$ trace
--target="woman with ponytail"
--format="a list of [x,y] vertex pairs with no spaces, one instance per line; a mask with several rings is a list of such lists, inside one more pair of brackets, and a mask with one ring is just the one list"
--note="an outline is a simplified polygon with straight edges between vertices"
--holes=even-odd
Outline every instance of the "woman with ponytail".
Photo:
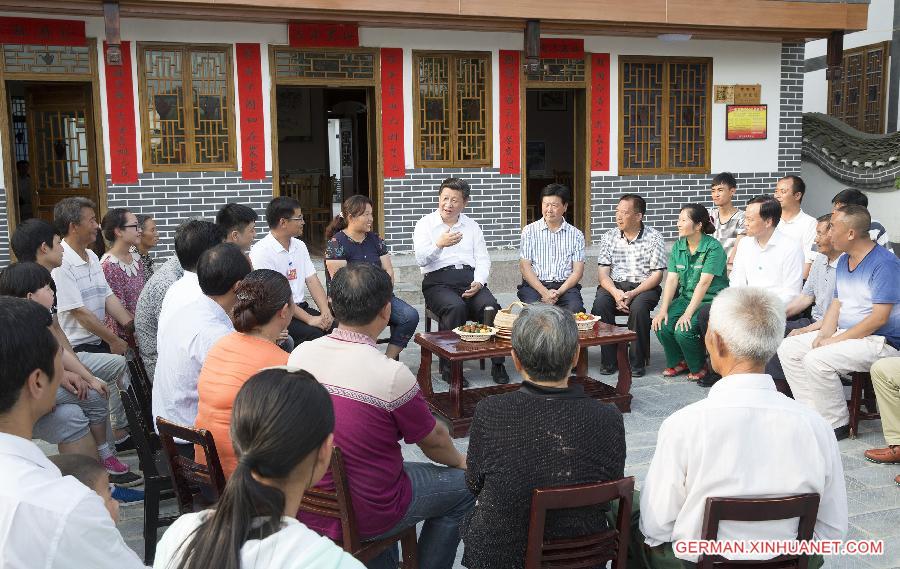
[[217,509],[183,515],[167,530],[157,548],[153,569],[276,569],[301,567],[305,569],[363,569],[363,565],[328,539],[313,532],[295,518],[305,491],[315,485],[329,468],[333,440],[334,414],[330,396],[324,387],[307,371],[271,368],[261,371],[249,379],[236,395],[231,423],[231,434],[239,461],[216,505]]
[[[355,195],[346,199],[343,203],[341,212],[326,229],[325,234],[327,242],[325,258],[325,264],[329,277],[333,277],[338,270],[350,263],[368,263],[382,268],[394,279],[390,255],[385,240],[372,230],[373,222],[373,204],[367,196]],[[416,309],[394,295],[391,302],[391,314],[389,322],[391,334],[386,352],[387,357],[397,359],[414,334],[419,321],[419,315]]]
[[665,352],[667,368],[662,372],[665,377],[671,377],[689,371],[687,378],[694,381],[701,380],[709,373],[706,364],[704,340],[698,333],[698,313],[701,306],[710,304],[718,292],[728,287],[727,268],[727,258],[721,243],[711,236],[715,229],[708,211],[703,205],[691,203],[682,207],[677,222],[679,238],[673,247],[669,257],[668,272],[659,312],[652,322],[651,327],[656,332]]
[[[237,300],[231,315],[236,331],[220,339],[209,351],[198,379],[198,410],[195,426],[212,432],[226,479],[231,476],[237,465],[229,433],[233,405],[238,391],[249,378],[263,368],[287,364],[289,354],[275,344],[290,323],[293,307],[291,288],[286,277],[280,273],[266,268],[250,272],[238,285],[236,292]],[[196,456],[203,457],[199,451]]]

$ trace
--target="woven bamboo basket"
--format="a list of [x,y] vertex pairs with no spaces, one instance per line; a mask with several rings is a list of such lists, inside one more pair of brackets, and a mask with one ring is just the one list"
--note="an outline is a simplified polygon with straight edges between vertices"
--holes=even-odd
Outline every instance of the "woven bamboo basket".
[[501,328],[511,329],[521,310],[513,315],[512,310],[516,307],[523,308],[527,306],[525,303],[519,301],[515,301],[506,308],[499,310],[494,321],[494,326],[503,329]]

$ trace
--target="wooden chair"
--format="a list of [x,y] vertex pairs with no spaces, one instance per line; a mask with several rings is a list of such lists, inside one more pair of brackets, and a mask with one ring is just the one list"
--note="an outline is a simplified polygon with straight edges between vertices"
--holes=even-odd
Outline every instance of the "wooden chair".
[[[707,498],[701,536],[702,540],[714,541],[718,539],[719,523],[724,520],[758,522],[799,518],[797,540],[812,540],[820,496],[814,493],[767,499]],[[782,555],[766,561],[730,561],[718,555],[701,555],[698,561],[698,567],[702,569],[723,568],[746,566],[771,569],[785,569],[790,568],[807,569],[808,556],[804,555],[798,556]]]
[[[533,490],[524,569],[539,569],[544,568],[563,569],[605,566],[607,562],[612,561],[612,569],[625,569],[629,542],[634,481],[633,476],[618,480],[554,488],[541,488]],[[615,528],[610,528],[602,532],[578,537],[558,539],[546,539],[544,534],[547,511],[599,505],[619,499]]]
[[142,360],[136,350],[130,349],[126,354],[126,361],[132,383],[143,422],[149,426],[153,426],[152,407],[152,384],[149,379],[146,369]]
[[[167,421],[161,417],[157,417],[156,421],[162,447],[167,459],[172,481],[180,512],[183,514],[193,512],[204,508],[215,502],[224,490],[225,479],[212,435],[206,429],[195,429]],[[204,455],[205,465],[179,454],[175,441],[176,437],[201,448]]]
[[[847,401],[850,417],[849,428],[850,426],[850,438],[856,438],[858,426],[860,420],[878,420],[881,418],[877,410],[876,398],[872,382],[870,373],[866,372],[855,372],[851,374],[851,399]],[[864,412],[860,408],[864,402],[868,411]]]
[[346,551],[363,563],[370,561],[399,541],[401,545],[403,558],[401,565],[402,569],[418,569],[416,531],[414,526],[388,538],[372,541],[361,541],[357,528],[354,514],[341,451],[338,447],[334,447],[331,462],[331,472],[335,491],[330,493],[313,487],[304,493],[300,511],[340,520],[343,539],[337,543]]
[[[432,322],[438,322],[439,319],[426,305],[425,310],[425,332],[432,332]],[[485,370],[485,359],[483,358],[479,360],[479,364],[480,370]]]
[[159,438],[149,425],[143,421],[142,415],[135,391],[133,384],[120,392],[125,413],[129,423],[131,435],[134,441],[137,455],[144,479],[144,520],[143,524],[144,556],[144,563],[153,563],[158,536],[158,529],[172,524],[178,516],[159,516],[160,502],[165,499],[170,499],[175,497],[167,461],[160,447]]

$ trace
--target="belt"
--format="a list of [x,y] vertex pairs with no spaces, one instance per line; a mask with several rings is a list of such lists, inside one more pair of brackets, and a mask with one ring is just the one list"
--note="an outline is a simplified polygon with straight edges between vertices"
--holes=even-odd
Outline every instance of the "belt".
[[431,274],[445,271],[450,270],[461,270],[465,269],[474,271],[474,267],[468,265],[460,264],[452,265],[444,267],[431,271],[426,274]]

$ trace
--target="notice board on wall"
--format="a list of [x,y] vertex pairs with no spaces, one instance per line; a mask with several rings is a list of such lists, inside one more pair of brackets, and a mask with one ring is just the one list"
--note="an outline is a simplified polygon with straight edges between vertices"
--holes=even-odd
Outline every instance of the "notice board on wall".
[[767,138],[767,105],[727,105],[726,110],[726,140],[761,140]]

